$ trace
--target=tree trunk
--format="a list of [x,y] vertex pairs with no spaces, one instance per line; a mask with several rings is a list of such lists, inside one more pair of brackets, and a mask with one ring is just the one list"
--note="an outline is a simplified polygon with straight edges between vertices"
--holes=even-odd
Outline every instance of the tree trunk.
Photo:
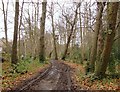
[[104,45],[104,37],[103,33],[104,35],[104,30],[102,26],[103,26],[101,23],[100,33],[99,31],[98,39],[98,43],[97,50],[96,63],[95,67],[99,66],[96,64],[99,62],[101,53],[102,53]]
[[24,0],[23,0],[21,10],[20,21],[19,28],[18,32],[19,30],[19,45],[18,46],[19,50],[19,54],[18,55],[20,60],[21,53],[20,48],[20,35],[21,31],[20,33],[21,28],[20,30],[22,23],[22,16],[23,10]]
[[19,2],[20,1],[16,0],[15,7],[15,13],[14,26],[14,35],[12,49],[12,54],[11,58],[12,64],[16,64],[18,62],[17,53],[17,39],[18,31],[18,27],[19,13]]
[[[35,7],[35,15],[34,13],[35,19],[35,23],[34,32],[33,41],[34,45],[33,52],[33,57],[36,57],[37,51],[36,53],[37,45],[37,36],[38,38],[37,33],[37,24],[38,26],[37,17],[37,10],[38,12],[37,8],[40,9],[38,8],[40,7]],[[37,3],[37,5],[38,5],[38,4]]]
[[83,63],[84,56],[83,49],[83,41],[82,28],[82,24],[81,20],[82,22],[81,17],[81,8],[79,8],[79,15],[80,27],[80,36],[81,48],[81,63]]
[[42,64],[45,60],[45,52],[44,39],[45,25],[46,11],[46,9],[47,1],[44,0],[42,3],[42,14],[40,28],[40,49],[39,56],[39,60]]
[[96,18],[95,28],[95,31],[94,36],[92,49],[90,57],[90,65],[89,69],[90,67],[90,72],[94,72],[95,63],[96,59],[97,49],[98,35],[99,34],[100,26],[102,22],[101,23],[102,19],[101,21],[102,16],[103,8],[104,10],[104,6],[105,2],[104,4],[101,2],[97,2],[97,10],[98,8]]
[[106,71],[110,56],[113,43],[115,35],[115,30],[116,32],[115,28],[116,22],[117,12],[119,4],[118,2],[109,2],[107,5],[107,24],[108,22],[107,26],[108,24],[107,30],[105,42],[104,48],[102,53],[98,64],[100,65],[97,67],[96,68],[95,75],[98,76],[102,76],[100,77],[104,76]]
[[[33,34],[32,25],[31,20],[32,22],[31,16],[28,10],[28,17],[29,15],[28,20],[29,31],[29,35],[30,45],[30,50],[31,48],[30,54],[31,58],[33,56],[32,53],[34,52],[33,49]],[[32,12],[33,12],[33,11],[32,10]]]
[[62,57],[62,60],[65,60],[68,49],[68,47],[70,43],[71,37],[74,30],[75,22],[76,24],[77,14],[78,8],[80,7],[81,3],[79,3],[76,8],[75,13],[75,14],[72,26],[70,31],[70,35],[68,37],[67,43],[65,47],[65,50]]
[[53,35],[53,39],[54,49],[55,56],[55,60],[58,60],[58,56],[57,52],[56,41],[55,33],[54,22],[54,5],[52,1],[51,3],[50,16],[51,16],[52,24],[52,30],[53,34],[51,35]]
[[[55,60],[58,60],[57,50],[56,45],[56,40],[55,33],[54,24],[53,15],[51,15],[52,23],[52,25],[53,37],[54,48],[55,56]],[[51,5],[51,7],[52,7],[52,6]]]
[[6,51],[8,54],[9,50],[8,38],[7,33],[7,18],[8,6],[9,1],[8,3],[7,1],[7,7],[5,12],[5,9],[3,0],[2,1],[3,10],[4,20],[4,26],[5,34],[6,46]]
[[[117,19],[118,28],[117,29],[117,34],[116,35],[120,36],[120,2],[119,3],[118,15],[116,16],[118,16]],[[120,61],[120,37],[119,37],[117,41],[118,47],[117,45],[118,53],[118,58]]]

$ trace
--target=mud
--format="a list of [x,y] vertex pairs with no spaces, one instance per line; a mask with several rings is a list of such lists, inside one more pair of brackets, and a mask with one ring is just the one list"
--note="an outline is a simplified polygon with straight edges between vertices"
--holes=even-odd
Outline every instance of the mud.
[[72,83],[70,71],[71,71],[70,65],[69,67],[68,65],[63,63],[63,62],[55,60],[51,60],[50,63],[51,63],[50,67],[49,67],[46,69],[35,78],[29,81],[24,85],[20,87],[16,88],[17,92],[24,91],[29,91],[32,92],[30,91],[40,90],[38,91],[42,90],[40,91],[45,90],[75,90],[74,87],[74,83]]

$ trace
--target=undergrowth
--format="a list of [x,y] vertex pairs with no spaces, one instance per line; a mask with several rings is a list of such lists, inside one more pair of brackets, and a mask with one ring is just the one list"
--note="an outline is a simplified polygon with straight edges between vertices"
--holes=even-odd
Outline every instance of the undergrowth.
[[48,62],[47,61],[44,63],[40,63],[39,60],[34,60],[28,59],[24,60],[18,61],[20,62],[15,65],[11,65],[11,62],[4,62],[2,65],[2,89],[10,88],[14,86],[13,83],[14,85],[17,79],[17,78],[20,79],[18,77],[24,76],[25,74],[26,77],[27,78],[26,74],[27,75],[28,74],[32,74],[36,72],[34,71],[38,71],[39,68],[43,68]]

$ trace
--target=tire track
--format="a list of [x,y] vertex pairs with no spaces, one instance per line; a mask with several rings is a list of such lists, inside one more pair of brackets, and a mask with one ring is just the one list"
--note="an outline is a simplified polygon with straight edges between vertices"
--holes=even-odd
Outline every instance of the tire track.
[[16,92],[24,91],[22,90],[26,91],[39,90],[71,90],[71,84],[72,86],[70,72],[70,67],[62,62],[60,62],[56,60],[51,60],[50,62],[51,64],[49,68],[45,70],[42,74],[39,74],[41,75],[31,81],[26,85],[20,88],[20,90]]

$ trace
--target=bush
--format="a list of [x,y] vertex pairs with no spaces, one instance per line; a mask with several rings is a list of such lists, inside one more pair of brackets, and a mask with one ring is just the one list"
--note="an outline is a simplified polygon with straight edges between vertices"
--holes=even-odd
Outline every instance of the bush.
[[28,69],[27,64],[28,66],[28,64],[24,62],[21,62],[20,64],[19,62],[16,68],[16,72],[18,73],[22,73],[20,74],[25,73],[29,70]]
[[27,72],[28,72],[28,65],[31,63],[28,61],[20,61],[20,62],[15,65],[16,64],[11,65],[13,66],[13,69],[10,71],[13,73],[18,73],[23,74]]
[[68,58],[66,59],[69,59],[73,61],[75,63],[81,63],[81,53],[79,49],[81,49],[76,45],[70,49],[73,49],[70,51],[70,55],[66,57]]

